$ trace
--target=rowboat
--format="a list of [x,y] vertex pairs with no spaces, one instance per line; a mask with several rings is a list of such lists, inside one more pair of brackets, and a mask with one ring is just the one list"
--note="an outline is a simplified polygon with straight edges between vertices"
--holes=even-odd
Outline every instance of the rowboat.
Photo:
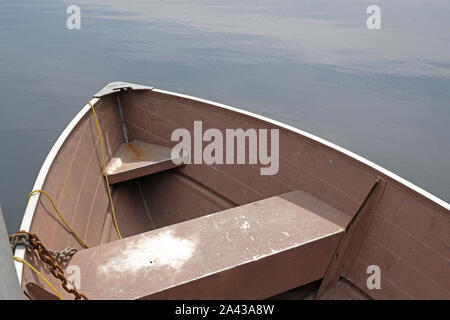
[[[113,82],[98,92],[68,125],[54,145],[41,168],[24,214],[21,230],[37,236],[50,252],[73,248],[59,263],[70,290],[58,290],[61,298],[72,298],[73,289],[92,299],[450,299],[449,261],[450,257],[450,205],[393,173],[341,147],[308,133],[266,117],[218,103],[137,84]],[[59,297],[39,275],[17,259],[15,266],[23,294],[29,299],[55,299]],[[51,267],[42,260],[41,253],[19,244],[14,255],[32,265],[56,289],[61,288],[60,279],[53,277]]]

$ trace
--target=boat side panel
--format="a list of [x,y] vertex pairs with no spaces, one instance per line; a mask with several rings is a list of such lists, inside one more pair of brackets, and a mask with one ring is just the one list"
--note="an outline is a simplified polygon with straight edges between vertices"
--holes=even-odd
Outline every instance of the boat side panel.
[[336,152],[335,154],[322,150],[321,145],[303,138],[299,135],[269,123],[231,111],[215,108],[198,102],[194,103],[186,99],[184,101],[164,94],[149,92],[129,92],[120,94],[130,138],[139,139],[151,143],[174,145],[170,140],[172,132],[178,128],[186,128],[193,134],[193,122],[202,120],[203,132],[210,128],[217,128],[225,135],[225,129],[280,129],[280,161],[278,174],[271,176],[261,176],[260,171],[261,165],[189,165],[182,167],[179,171],[220,194],[231,201],[239,205],[276,195],[296,189],[301,189],[343,211],[349,215],[353,215],[369,190],[376,178],[345,160]]
[[[346,277],[358,284],[360,288],[368,294],[380,299],[450,299],[450,279],[449,275],[450,259],[450,221],[449,216],[433,209],[415,198],[412,190],[406,190],[392,184],[388,184],[378,207],[374,213],[374,219],[355,262],[346,273]],[[366,282],[369,275],[366,271],[369,265],[376,265],[380,267],[381,275],[381,290],[373,289],[368,289]]]
[[389,180],[396,184],[400,184],[404,188],[414,190],[414,196],[420,200],[428,203],[437,210],[447,214],[450,210],[450,204],[437,197],[403,178],[384,168],[342,147],[307,132],[278,121],[247,111],[226,105],[216,102],[195,97],[179,93],[172,92],[164,90],[153,89],[152,92],[170,96],[181,101],[186,100],[194,103],[198,103],[215,108],[230,111],[257,119],[265,123],[269,123],[297,134],[303,136],[303,138],[317,143],[331,152],[336,152],[345,156],[359,166],[377,175],[384,176]]
[[199,217],[216,212],[235,207],[236,205],[218,194],[186,176],[174,170],[172,170],[148,176],[143,181],[143,192],[156,227],[159,228]]
[[[99,245],[102,229],[109,204],[101,168],[101,157],[98,133],[92,113],[88,111],[73,128],[64,141],[53,161],[47,173],[42,188],[51,196],[62,215],[84,241],[90,246]],[[47,248],[54,250],[60,250],[66,247],[83,248],[60,221],[50,203],[44,196],[39,196],[29,231],[38,235]],[[108,160],[124,140],[121,129],[121,123],[115,104],[114,96],[108,96],[99,100],[95,105],[105,141],[105,155]],[[41,283],[39,279],[25,269],[23,285],[28,282]],[[26,257],[30,260],[34,260],[34,257]],[[35,264],[40,265],[36,259]],[[45,274],[47,269],[43,268]]]
[[[94,119],[90,111],[72,132],[61,149],[48,173],[43,189],[50,194],[66,220],[89,245],[95,245],[99,243],[100,233],[92,229],[101,228],[108,204],[107,196],[101,172],[101,159],[99,139]],[[31,227],[31,232],[36,231],[37,234],[42,235],[42,239],[51,249],[61,249],[68,246],[72,246],[76,248],[81,248],[79,244],[59,220],[50,203],[42,196],[37,207]],[[108,160],[117,149],[122,141],[120,126],[120,121],[115,108],[110,108],[113,102],[112,97],[107,97],[97,103],[96,108],[104,137],[106,147],[105,154]],[[102,218],[97,219],[96,214]],[[98,222],[95,226],[92,222]]]
[[[146,232],[150,230],[154,229],[151,222],[150,211],[147,212],[145,207],[149,204],[144,204],[143,199],[139,191],[139,180],[131,180],[115,185],[115,189],[113,197],[118,225],[123,238]],[[107,237],[108,242],[113,241],[118,239],[118,235],[113,223],[111,223],[109,230],[103,230],[108,232],[109,236]],[[108,213],[111,213],[109,209]]]

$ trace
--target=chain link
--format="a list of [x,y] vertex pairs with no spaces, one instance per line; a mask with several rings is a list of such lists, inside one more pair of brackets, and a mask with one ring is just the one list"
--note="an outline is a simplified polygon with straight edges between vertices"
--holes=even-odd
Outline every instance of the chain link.
[[58,251],[53,251],[49,250],[49,251],[54,259],[58,261],[58,260],[64,262],[70,259],[77,251],[77,249],[73,248],[65,248],[65,249]]
[[10,236],[9,237],[10,244],[13,254],[17,246],[21,245],[25,246],[29,249],[34,249],[33,245],[29,242],[29,237],[28,233],[22,232],[18,232],[14,234],[13,234]]
[[88,299],[84,294],[80,293],[72,286],[69,288],[67,280],[62,269],[59,265],[57,261],[59,259],[64,261],[68,259],[76,253],[76,249],[72,248],[67,248],[60,251],[51,251],[47,250],[40,240],[35,234],[24,231],[20,231],[9,236],[11,247],[13,250],[19,245],[23,245],[30,251],[37,250],[38,254],[42,261],[50,267],[50,271],[53,276],[61,281],[61,284],[64,289],[75,296],[75,300],[83,299],[88,300]]

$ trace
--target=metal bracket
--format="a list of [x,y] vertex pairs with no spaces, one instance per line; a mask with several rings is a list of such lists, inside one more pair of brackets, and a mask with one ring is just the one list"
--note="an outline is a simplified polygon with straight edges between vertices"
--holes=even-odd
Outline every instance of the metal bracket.
[[131,90],[151,90],[154,88],[152,87],[136,84],[124,82],[112,82],[108,84],[105,87],[99,91],[92,97],[97,98],[98,98],[114,93],[122,91]]

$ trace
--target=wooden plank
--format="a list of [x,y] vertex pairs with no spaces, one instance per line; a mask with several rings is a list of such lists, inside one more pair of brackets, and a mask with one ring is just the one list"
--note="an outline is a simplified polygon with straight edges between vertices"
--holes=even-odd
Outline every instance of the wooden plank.
[[345,214],[298,190],[289,193],[205,216],[78,252],[69,263],[81,267],[82,292],[92,299],[263,299],[322,278],[325,273],[345,228],[337,224],[345,218]]
[[172,149],[164,146],[146,143],[138,140],[136,140],[129,143],[123,143],[117,152],[105,168],[105,173],[108,177],[110,184],[113,184],[133,179],[154,173],[159,172],[179,166],[173,162],[177,160],[181,160],[181,157],[176,158],[172,158],[171,153]]
[[386,184],[387,183],[379,178],[374,184],[372,188],[361,205],[360,209],[355,215],[346,228],[345,233],[342,237],[332,259],[325,276],[314,299],[319,299],[324,298],[326,293],[334,287],[338,281],[341,275],[345,272],[344,269],[349,268],[356,257],[358,253],[363,240],[367,233],[371,222],[372,215],[380,201],[382,195]]

